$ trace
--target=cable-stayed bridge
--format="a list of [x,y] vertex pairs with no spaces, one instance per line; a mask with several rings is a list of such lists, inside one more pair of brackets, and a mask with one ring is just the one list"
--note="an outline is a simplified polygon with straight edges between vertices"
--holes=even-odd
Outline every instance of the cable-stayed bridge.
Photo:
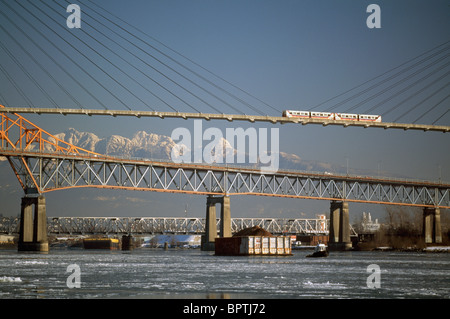
[[220,236],[230,236],[230,195],[249,195],[330,200],[330,242],[346,247],[349,241],[348,202],[357,202],[424,207],[424,234],[427,242],[440,241],[440,209],[450,208],[450,185],[439,182],[387,179],[364,176],[334,175],[282,170],[270,172],[254,167],[176,163],[151,160],[113,157],[95,153],[65,142],[32,123],[17,113],[99,115],[220,120],[235,121],[332,125],[449,132],[448,88],[450,40],[442,43],[369,80],[319,104],[306,107],[307,111],[318,110],[343,113],[380,114],[384,121],[359,123],[347,120],[309,119],[286,118],[281,116],[285,106],[274,107],[210,71],[90,1],[80,0],[79,4],[83,9],[83,28],[70,30],[65,24],[67,3],[57,1],[1,2],[0,7],[1,101],[1,155],[7,158],[26,195],[22,201],[21,243],[23,249],[45,249],[46,227],[44,193],[51,191],[82,187],[139,190],[207,195],[206,243],[214,243],[216,204],[221,204]]
[[[170,117],[254,121],[263,121],[275,123],[292,123],[391,128],[448,131],[449,107],[450,41],[442,43],[344,92],[315,105],[303,106],[290,105],[273,106],[204,67],[150,35],[136,28],[113,13],[89,0],[80,0],[79,4],[82,9],[82,28],[70,30],[65,23],[68,15],[66,9],[69,2],[54,1],[2,2],[0,14],[1,53],[0,77],[4,85],[0,97],[0,103],[7,107],[0,112],[13,112],[126,116],[172,118]],[[319,120],[315,119],[281,118],[284,109],[382,115],[383,123]]]

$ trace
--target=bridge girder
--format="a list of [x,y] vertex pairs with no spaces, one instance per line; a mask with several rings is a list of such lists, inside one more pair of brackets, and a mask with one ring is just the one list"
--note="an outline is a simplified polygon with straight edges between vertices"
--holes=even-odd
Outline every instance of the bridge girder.
[[305,173],[307,172],[281,171],[267,173],[255,168],[183,164],[142,160],[127,160],[119,158],[104,158],[93,156],[87,156],[18,151],[14,150],[3,150],[1,154],[7,157],[26,193],[30,194],[37,193],[41,194],[52,191],[71,188],[89,187],[109,189],[119,189],[209,195],[255,195],[280,197],[347,201],[409,206],[450,208],[450,185],[420,181],[400,180],[389,180],[359,176],[351,176]]
[[0,113],[15,113],[50,114],[96,116],[130,116],[139,118],[142,117],[173,118],[192,119],[218,120],[235,121],[262,122],[288,124],[300,124],[302,125],[313,124],[325,126],[331,125],[347,127],[354,126],[365,128],[371,127],[374,128],[411,130],[430,131],[436,131],[446,133],[450,132],[450,126],[421,124],[382,122],[367,122],[344,120],[335,120],[308,118],[293,118],[277,116],[261,115],[225,114],[211,113],[168,112],[150,111],[118,110],[82,109],[58,108],[40,108],[18,107],[0,107]]

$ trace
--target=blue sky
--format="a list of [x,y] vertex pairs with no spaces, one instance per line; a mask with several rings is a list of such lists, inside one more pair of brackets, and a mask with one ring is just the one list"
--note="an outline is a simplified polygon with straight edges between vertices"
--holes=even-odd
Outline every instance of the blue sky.
[[[127,1],[111,0],[94,2],[201,65],[281,111],[286,108],[307,109],[323,102],[395,67],[450,39],[450,3],[446,1],[346,1],[228,0],[150,1],[139,0]],[[432,180],[450,180],[450,168],[449,135],[443,133],[315,126],[277,125],[280,129],[280,150],[298,155],[305,160],[313,160],[345,166],[348,159],[349,167],[363,169],[380,169],[385,173]],[[48,214],[55,216],[68,215],[92,209],[92,214],[121,216],[125,210],[135,211],[138,216],[184,215],[185,203],[190,204],[190,215],[203,216],[205,199],[199,196],[171,195],[155,193],[96,191],[66,191],[47,194]],[[173,120],[45,115],[47,116],[26,116],[50,132],[59,133],[70,127],[95,133],[101,137],[116,134],[130,137],[139,130],[169,135],[175,127],[193,127],[192,121]],[[312,217],[316,213],[328,211],[329,203],[324,201],[288,200],[249,197],[232,199],[236,216],[274,215],[284,217],[294,217],[303,212]],[[381,29],[369,29],[366,24],[367,5],[377,3],[381,9]],[[0,93],[10,106],[23,106],[23,99],[7,84]],[[24,45],[65,83],[67,79],[55,66],[51,66],[41,52],[25,41]],[[89,64],[54,34],[43,31],[86,68]],[[34,73],[39,71],[10,39],[4,42]],[[101,41],[105,39],[89,29],[89,9],[80,1],[82,13],[82,28]],[[51,106],[32,85],[24,87],[38,106]],[[233,122],[205,122],[204,127],[249,127],[254,124]],[[121,108],[105,91],[92,89],[95,94],[113,108]],[[54,27],[61,36],[71,41],[71,34],[82,30],[64,30],[65,21],[61,18],[61,28]],[[70,72],[88,83],[89,79],[66,60],[61,57]],[[396,113],[382,119],[390,121],[410,108],[418,98],[399,108]],[[430,123],[450,105],[447,99],[438,112],[423,118],[423,123]],[[74,88],[72,92],[82,102],[97,107],[81,90]],[[0,50],[3,66],[12,72],[16,69],[4,51]],[[383,211],[380,207],[353,204],[354,211]],[[413,115],[403,117],[399,122],[412,121],[427,109],[426,104]],[[48,90],[64,103],[63,94],[48,81]],[[1,24],[13,34],[21,35],[6,21]],[[39,35],[23,22],[22,27],[33,37]],[[58,58],[59,53],[43,40],[43,45]],[[450,113],[436,124],[450,125]],[[107,83],[112,82],[92,68],[91,72]],[[266,114],[280,115],[262,105],[260,110]],[[19,183],[14,206],[19,210]],[[117,78],[128,83],[129,79],[122,78],[120,73],[112,72]],[[131,199],[128,208],[121,203],[126,198]],[[73,208],[66,208],[65,201],[73,201]],[[133,107],[137,103],[123,96]],[[268,124],[259,124],[255,127],[273,127]],[[26,15],[30,23],[36,23],[30,15]],[[43,17],[42,13],[29,7],[39,16]],[[441,94],[449,94],[448,86]],[[89,40],[97,49],[102,47]],[[61,9],[63,18],[69,15]],[[333,104],[323,104],[325,110]],[[6,78],[0,73],[2,84]],[[116,58],[107,53],[111,61]],[[37,23],[35,28],[43,30]],[[51,1],[44,1],[55,7]]]

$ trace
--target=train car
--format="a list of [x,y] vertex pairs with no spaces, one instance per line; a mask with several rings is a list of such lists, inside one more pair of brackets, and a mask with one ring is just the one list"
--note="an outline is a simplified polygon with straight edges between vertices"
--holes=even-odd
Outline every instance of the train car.
[[380,115],[357,114],[345,113],[318,112],[301,111],[289,110],[285,110],[282,114],[283,117],[288,117],[309,118],[318,119],[337,120],[354,121],[375,122],[381,122],[382,120]]
[[360,114],[359,117],[359,121],[377,122],[381,122],[382,120],[380,115],[372,115]]
[[348,120],[354,121],[358,121],[358,114],[340,113],[335,113],[335,120],[345,120],[350,121]]
[[326,112],[311,112],[311,118],[320,119],[325,119],[334,120],[334,113]]
[[284,111],[283,112],[283,117],[295,117],[306,118],[310,118],[310,112],[308,111],[298,111],[286,110]]

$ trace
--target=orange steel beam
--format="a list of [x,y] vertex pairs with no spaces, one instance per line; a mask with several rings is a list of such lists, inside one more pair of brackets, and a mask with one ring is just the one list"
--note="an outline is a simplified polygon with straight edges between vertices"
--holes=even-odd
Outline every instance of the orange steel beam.
[[[9,147],[16,151],[22,152],[33,149],[37,144],[37,149],[41,152],[47,150],[51,150],[67,155],[72,154],[92,156],[102,156],[102,155],[73,145],[64,141],[49,133],[23,117],[16,113],[0,113],[0,133],[1,147],[6,149]],[[21,163],[27,172],[36,188],[39,189],[39,186],[22,154],[20,157]],[[26,190],[26,186],[22,181],[18,170],[12,161],[8,158],[10,164],[23,189]],[[0,108],[5,108],[1,104]]]
[[38,188],[39,190],[39,186],[30,169],[25,159],[25,158],[22,157],[21,160],[22,164],[23,163],[26,170],[28,174],[28,175],[31,179],[37,190]]
[[[1,113],[1,124],[0,138],[7,141],[14,149],[29,150],[33,144],[38,144],[38,148],[41,152],[47,149],[54,149],[55,152],[60,152],[64,154],[68,154],[73,153],[82,155],[83,154],[97,156],[102,156],[102,155],[73,145],[62,140],[44,130],[20,115],[16,113],[11,114],[17,118],[12,120],[10,113]],[[0,104],[0,108],[4,108],[4,106]],[[16,137],[13,136],[15,132]]]
[[18,180],[21,185],[21,186],[24,190],[26,189],[26,185],[24,185],[22,181],[18,172],[13,163],[9,157],[7,157],[7,159],[10,164],[10,165],[12,168]]

